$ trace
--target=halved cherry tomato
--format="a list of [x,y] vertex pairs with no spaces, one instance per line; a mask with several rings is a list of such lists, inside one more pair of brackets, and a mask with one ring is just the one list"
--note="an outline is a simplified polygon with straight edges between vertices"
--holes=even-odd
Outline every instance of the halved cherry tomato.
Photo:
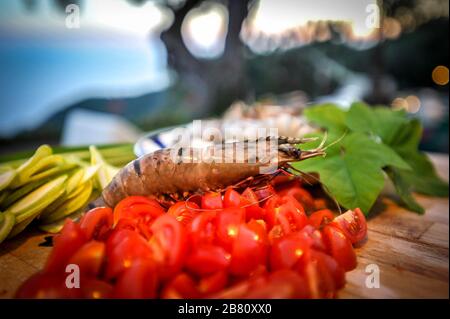
[[306,225],[299,233],[304,239],[304,240],[309,242],[312,248],[320,251],[325,252],[327,248],[326,247],[323,237],[322,232],[321,232],[317,229],[316,229],[311,225]]
[[332,221],[334,217],[334,214],[328,209],[322,209],[324,210],[320,210],[313,213],[309,216],[309,224],[313,226],[317,229],[318,229]]
[[107,278],[115,278],[126,269],[129,268],[139,261],[153,258],[153,253],[151,247],[143,237],[137,233],[133,231],[125,229],[120,229],[111,234],[106,243],[107,260],[106,275]]
[[192,273],[198,276],[204,276],[212,274],[223,270],[227,268],[230,263],[230,254],[226,252],[223,248],[219,246],[207,245],[203,245],[194,248],[192,252],[188,257],[185,264],[186,268]]
[[197,284],[190,276],[185,273],[180,273],[173,278],[163,289],[161,294],[161,298],[168,299],[185,299],[198,298],[200,297],[200,293],[197,288]]
[[364,215],[358,207],[354,210],[349,210],[343,214],[338,216],[332,221],[330,225],[336,227],[343,232],[350,241],[354,244],[362,240],[366,237],[367,231],[367,223]]
[[85,234],[81,229],[79,225],[75,223],[70,219],[67,219],[62,230],[60,234],[54,237],[54,246],[48,258],[44,269],[46,272],[53,273],[64,272],[70,258],[79,248],[85,244],[87,240]]
[[269,229],[278,224],[282,227],[284,234],[287,234],[293,231],[297,231],[302,229],[307,223],[307,217],[303,208],[299,202],[291,196],[287,195],[282,197],[274,197],[269,199],[265,206],[266,210],[267,218]]
[[227,250],[231,249],[234,239],[237,238],[239,225],[245,222],[245,209],[241,208],[227,208],[217,212],[216,218],[216,231],[217,239],[218,243],[227,249]]
[[223,202],[223,207],[226,208],[233,207],[237,208],[241,207],[242,203],[241,202],[241,195],[236,191],[230,187],[228,187],[224,195]]
[[215,239],[216,227],[216,217],[217,213],[214,211],[207,211],[198,214],[193,218],[192,222],[188,225],[187,230],[189,238],[189,242],[192,247],[196,247],[198,245],[202,243],[206,243],[210,244],[214,243]]
[[345,273],[343,269],[339,265],[335,259],[327,254],[316,250],[312,250],[310,256],[310,260],[316,261],[319,267],[322,267],[322,270],[326,270],[331,274],[333,281],[334,285],[333,286],[333,290],[337,290],[343,288],[345,284]]
[[80,270],[80,273],[83,279],[89,277],[96,277],[99,273],[105,259],[105,243],[94,240],[87,243],[80,247],[78,251],[70,258],[68,263],[78,265]]
[[299,270],[305,277],[307,281],[310,294],[310,298],[316,299],[321,298],[329,298],[333,297],[334,291],[334,282],[333,278],[331,274],[317,258],[310,258],[308,262]]
[[342,232],[338,229],[330,225],[326,225],[323,229],[324,239],[330,254],[345,271],[353,270],[356,266],[356,256],[351,243]]
[[243,276],[248,275],[260,265],[265,265],[267,260],[268,242],[266,232],[263,226],[255,222],[251,224],[240,224],[238,231],[238,235],[235,240],[234,239],[231,255],[230,273],[234,275]]
[[208,192],[202,196],[201,205],[202,208],[208,210],[219,210],[223,208],[223,203],[222,198],[220,193],[214,192]]
[[268,238],[270,245],[273,245],[275,241],[281,238],[285,235],[281,226],[280,225],[276,225],[272,227],[268,234]]
[[283,269],[288,269],[292,268],[302,260],[304,259],[306,254],[310,248],[310,242],[306,241],[305,238],[296,232],[288,235],[273,242],[270,253],[270,266],[272,271]]
[[223,289],[226,285],[228,281],[228,275],[226,271],[220,271],[206,277],[201,278],[199,282],[198,287],[199,292],[205,295],[212,294],[210,293],[215,293]]
[[164,209],[162,208],[156,200],[147,198],[142,196],[129,196],[119,202],[114,209],[114,226],[118,223],[120,219],[127,218],[135,219],[140,218],[144,219],[148,221],[157,217],[165,213]]
[[160,267],[161,277],[164,279],[168,278],[179,272],[182,267],[188,250],[187,243],[187,235],[183,225],[179,222],[172,215],[165,214],[156,219],[152,225],[151,228],[153,235],[150,241],[150,246],[151,244],[154,259]]
[[81,228],[85,234],[87,239],[104,239],[105,237],[111,229],[113,224],[113,212],[111,208],[107,207],[99,207],[91,210],[84,215],[81,219],[79,223]]
[[189,224],[197,213],[198,213],[199,208],[200,209],[198,205],[193,202],[181,201],[180,201],[170,207],[167,212],[170,215],[174,216],[176,219],[178,221],[185,225]]
[[314,250],[310,250],[307,263],[303,269],[299,269],[300,272],[305,274],[308,282],[311,295],[312,298],[334,298],[337,290],[342,288],[345,284],[345,272],[338,264],[334,258],[325,253]]
[[141,298],[155,298],[156,296],[158,282],[156,268],[152,260],[141,260],[125,270],[119,277],[115,286],[114,293],[114,298],[130,298],[134,299]]

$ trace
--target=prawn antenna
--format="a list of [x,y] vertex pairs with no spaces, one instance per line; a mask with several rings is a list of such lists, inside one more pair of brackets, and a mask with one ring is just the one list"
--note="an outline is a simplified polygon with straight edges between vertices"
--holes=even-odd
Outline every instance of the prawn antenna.
[[[338,143],[347,135],[348,131],[349,130],[346,130],[341,137],[340,137],[336,140],[324,147],[323,150],[325,150],[330,147],[333,146]],[[324,138],[325,141],[326,137],[327,132],[325,131]]]

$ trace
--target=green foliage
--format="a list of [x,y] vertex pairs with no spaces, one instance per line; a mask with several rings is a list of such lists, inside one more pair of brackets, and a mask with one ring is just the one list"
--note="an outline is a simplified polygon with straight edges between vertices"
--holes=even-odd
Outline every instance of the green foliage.
[[[349,110],[345,111],[332,104],[318,105],[306,110],[305,114],[308,120],[327,130],[330,137],[325,158],[315,158],[294,164],[295,168],[307,172],[318,172],[322,182],[330,193],[344,208],[354,208],[359,207],[367,214],[383,188],[385,174],[391,179],[404,206],[410,210],[420,214],[424,212],[423,208],[415,201],[412,195],[413,191],[432,196],[448,196],[448,185],[437,176],[432,164],[426,155],[418,150],[422,129],[420,122],[414,119],[409,119],[404,111],[394,111],[384,107],[377,107],[371,108],[363,103],[358,102],[351,105]],[[317,143],[305,145],[306,149],[316,147]],[[337,143],[331,146],[332,141],[341,138]]]

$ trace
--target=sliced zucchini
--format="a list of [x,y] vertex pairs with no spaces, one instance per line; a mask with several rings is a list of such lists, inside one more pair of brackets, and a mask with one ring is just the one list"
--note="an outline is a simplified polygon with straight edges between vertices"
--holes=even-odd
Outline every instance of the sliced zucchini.
[[16,176],[16,170],[13,169],[8,167],[3,167],[1,168],[0,169],[0,191],[1,191],[7,188]]
[[67,183],[66,184],[66,193],[69,194],[79,186],[84,175],[84,169],[77,169],[68,179]]
[[91,165],[85,168],[84,171],[84,175],[81,181],[81,183],[84,183],[92,179],[96,174],[100,168],[102,166],[99,164],[95,164],[97,165]]
[[112,179],[119,170],[119,169],[114,167],[110,165],[105,161],[100,153],[95,146],[90,145],[89,149],[91,154],[91,164],[94,165],[101,164],[96,175],[98,183],[101,189],[105,189]]
[[15,190],[11,193],[1,202],[0,207],[4,208],[5,209],[15,202],[35,189],[49,181],[49,179],[44,179],[30,183],[27,184]]
[[[20,233],[34,220],[35,216],[31,216],[31,217],[20,222],[21,223],[16,223],[10,232],[7,238],[9,239],[14,237]],[[17,218],[16,217],[16,222],[17,222]]]
[[52,154],[52,150],[50,146],[46,145],[41,145],[36,151],[33,156],[28,159],[27,161],[17,168],[17,174],[11,184],[13,188],[20,186],[32,173],[36,171],[36,166],[40,161],[46,157],[50,156]]
[[0,243],[2,243],[8,236],[13,228],[15,224],[15,218],[14,214],[10,213],[1,213],[0,211]]
[[20,223],[25,220],[32,216],[34,217],[55,200],[64,193],[65,189],[65,182],[67,179],[67,175],[62,175],[57,178],[46,183],[30,193],[15,203],[6,210],[12,213],[16,216],[16,222]]
[[2,206],[2,202],[6,200],[6,199],[11,193],[9,191],[5,190],[6,191],[0,192],[0,207]]
[[78,210],[84,208],[88,204],[92,190],[92,182],[87,182],[84,186],[83,190],[79,195],[69,199],[56,208],[52,214],[43,217],[41,221],[46,224],[55,222],[60,219],[62,219]]
[[49,169],[39,173],[40,174],[35,174],[29,177],[29,178],[26,182],[26,183],[36,181],[41,179],[44,178],[65,173],[75,167],[75,164],[69,164],[66,163],[52,167]]
[[56,212],[56,211],[62,204],[68,200],[80,195],[85,189],[86,187],[86,183],[80,185],[73,191],[69,194],[67,194],[67,190],[62,196],[59,197],[47,207],[44,209],[40,215],[40,218],[45,218],[50,215]]

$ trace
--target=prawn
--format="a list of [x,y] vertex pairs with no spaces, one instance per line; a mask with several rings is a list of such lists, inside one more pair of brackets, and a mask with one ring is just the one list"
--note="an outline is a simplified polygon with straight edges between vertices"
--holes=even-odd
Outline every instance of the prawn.
[[[296,145],[315,140],[315,138],[296,138],[280,136],[281,137],[266,137],[254,140],[252,144],[248,141],[216,144],[206,147],[202,151],[214,155],[207,161],[196,161],[199,149],[192,148],[162,149],[133,160],[118,172],[109,184],[102,192],[101,198],[89,206],[97,206],[101,203],[113,208],[119,201],[128,196],[139,195],[157,199],[162,203],[185,199],[193,193],[224,190],[227,186],[240,184],[247,180],[270,177],[274,175],[274,170],[267,173],[261,173],[270,160],[276,163],[277,172],[286,171],[291,167],[289,163],[300,161],[325,154],[323,147],[324,141],[315,149],[306,151],[299,149]],[[244,157],[242,161],[237,161],[237,150],[244,150]],[[263,152],[254,152],[255,147]]]

